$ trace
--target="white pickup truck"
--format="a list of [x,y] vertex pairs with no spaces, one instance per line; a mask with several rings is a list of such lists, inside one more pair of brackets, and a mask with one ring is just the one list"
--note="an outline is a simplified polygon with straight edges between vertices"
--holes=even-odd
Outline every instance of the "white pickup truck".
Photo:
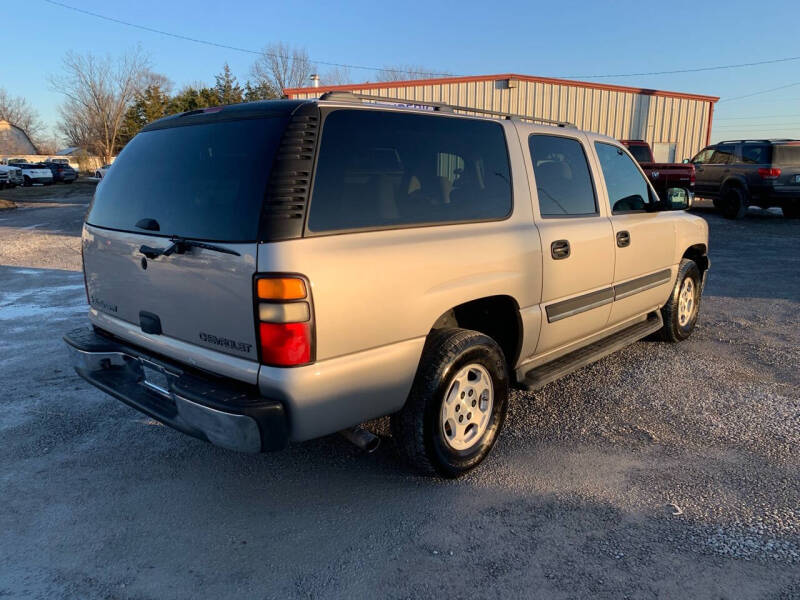
[[24,181],[22,169],[16,166],[10,165],[4,165],[0,164],[0,189],[4,189],[6,187],[15,187],[18,185],[23,185]]

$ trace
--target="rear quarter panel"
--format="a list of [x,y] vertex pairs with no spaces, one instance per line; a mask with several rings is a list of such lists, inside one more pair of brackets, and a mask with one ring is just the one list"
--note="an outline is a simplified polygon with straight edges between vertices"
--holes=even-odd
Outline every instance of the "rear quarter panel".
[[500,294],[512,296],[521,309],[537,305],[541,289],[541,253],[538,233],[532,222],[529,193],[524,171],[511,165],[515,192],[513,214],[508,220],[316,236],[290,241],[259,245],[258,272],[293,272],[305,275],[311,283],[316,323],[316,358],[320,361],[427,335],[437,318],[454,306],[478,298]]

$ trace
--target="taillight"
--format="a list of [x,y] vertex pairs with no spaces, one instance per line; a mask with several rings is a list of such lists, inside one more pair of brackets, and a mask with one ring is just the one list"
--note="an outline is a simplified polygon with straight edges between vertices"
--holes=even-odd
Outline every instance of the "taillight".
[[780,176],[781,172],[781,168],[759,168],[758,171],[759,176],[763,179],[776,179]]
[[690,172],[690,186],[694,186],[696,182],[696,172],[694,168],[693,166]]
[[313,362],[314,340],[313,314],[310,295],[306,281],[299,277],[256,276],[254,290],[256,306],[255,314],[258,321],[258,337],[262,364],[276,366],[297,366]]

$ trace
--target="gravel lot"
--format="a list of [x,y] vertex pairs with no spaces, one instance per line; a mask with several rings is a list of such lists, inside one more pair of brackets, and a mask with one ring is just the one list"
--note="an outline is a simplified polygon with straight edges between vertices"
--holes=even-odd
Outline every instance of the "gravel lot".
[[[337,436],[292,446],[282,453],[252,456],[224,451],[165,428],[87,385],[70,371],[60,335],[84,322],[85,307],[78,236],[89,195],[74,194],[51,203],[25,204],[0,217],[0,598],[205,598],[427,597],[632,598],[800,598],[800,224],[760,210],[733,224],[700,209],[711,225],[712,269],[696,333],[682,345],[643,341],[535,393],[515,393],[505,431],[488,462],[462,480],[445,482],[413,476],[398,466],[389,439],[375,455],[364,456]],[[385,421],[373,427],[386,433]]]

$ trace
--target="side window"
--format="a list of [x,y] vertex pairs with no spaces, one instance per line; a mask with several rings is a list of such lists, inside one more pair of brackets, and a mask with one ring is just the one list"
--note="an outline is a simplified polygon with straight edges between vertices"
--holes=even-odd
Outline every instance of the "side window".
[[540,212],[543,217],[571,215],[592,215],[597,213],[597,208],[594,188],[586,156],[582,144],[576,139],[550,135],[530,135],[529,145],[536,183]]
[[595,144],[610,202],[613,212],[622,212],[646,210],[652,203],[649,185],[628,154],[615,145],[599,142]]
[[742,145],[742,162],[746,164],[767,164],[771,163],[770,152],[771,149],[769,145],[761,144],[752,144],[746,143]]
[[695,164],[701,164],[708,163],[712,155],[714,150],[713,148],[703,150],[694,157],[691,162]]
[[735,146],[731,144],[723,144],[716,147],[708,164],[729,164],[734,162],[734,150]]
[[510,214],[512,206],[510,168],[504,132],[500,124],[490,121],[384,111],[342,109],[330,113],[325,119],[309,212],[308,228],[312,232],[321,232],[502,219]]

